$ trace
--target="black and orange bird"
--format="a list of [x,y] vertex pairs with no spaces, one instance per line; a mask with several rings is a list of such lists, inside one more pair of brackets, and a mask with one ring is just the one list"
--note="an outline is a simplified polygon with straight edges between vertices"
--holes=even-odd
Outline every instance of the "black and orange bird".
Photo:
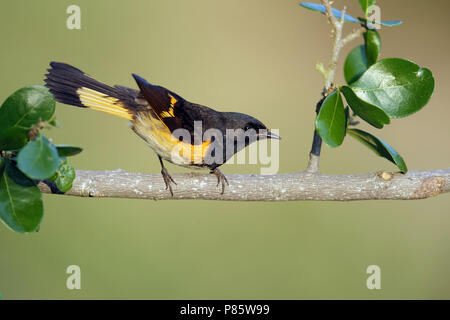
[[[161,86],[153,85],[137,75],[133,74],[139,90],[117,85],[109,86],[94,79],[78,69],[65,63],[51,62],[44,82],[59,103],[101,111],[129,120],[131,129],[147,143],[157,154],[162,168],[161,172],[167,189],[173,194],[171,183],[176,184],[165,167],[163,160],[186,167],[194,168],[208,168],[218,179],[217,185],[222,184],[222,194],[228,181],[218,168],[237,152],[256,140],[272,138],[279,139],[277,135],[270,132],[263,123],[255,118],[245,114],[234,112],[220,112],[205,106],[189,102],[177,94]],[[204,135],[210,129],[218,130],[218,135]],[[179,128],[188,133],[188,137],[179,135]],[[198,128],[197,123],[201,124],[200,133]],[[233,142],[227,144],[227,139]]]

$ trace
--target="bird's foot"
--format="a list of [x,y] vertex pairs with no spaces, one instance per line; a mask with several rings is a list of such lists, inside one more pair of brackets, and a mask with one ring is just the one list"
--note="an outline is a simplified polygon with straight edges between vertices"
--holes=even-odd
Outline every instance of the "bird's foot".
[[217,182],[217,186],[219,186],[220,182],[222,185],[222,189],[221,194],[224,194],[225,186],[225,182],[228,186],[229,185],[228,181],[224,174],[218,169],[217,168],[211,171],[211,173],[212,173],[216,176],[218,181]]
[[177,185],[176,183],[170,175],[165,167],[163,167],[161,171],[161,175],[162,174],[166,187],[166,191],[168,188],[170,192],[173,197],[173,192],[172,188],[171,183],[173,183],[176,185]]

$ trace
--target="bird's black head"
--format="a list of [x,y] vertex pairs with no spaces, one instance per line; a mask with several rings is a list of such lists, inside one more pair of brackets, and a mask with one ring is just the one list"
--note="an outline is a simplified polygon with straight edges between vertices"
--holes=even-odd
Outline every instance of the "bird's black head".
[[[253,141],[265,139],[281,139],[277,134],[271,133],[263,123],[257,119],[251,116],[245,114],[234,112],[224,112],[226,120],[226,128],[234,130],[237,138],[247,137],[245,140]],[[248,145],[248,143],[245,144]]]

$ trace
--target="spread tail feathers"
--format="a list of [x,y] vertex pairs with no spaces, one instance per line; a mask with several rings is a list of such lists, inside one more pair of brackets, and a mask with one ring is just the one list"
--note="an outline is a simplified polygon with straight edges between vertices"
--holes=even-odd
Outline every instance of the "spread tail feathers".
[[97,110],[130,120],[133,118],[132,105],[134,101],[134,97],[131,90],[125,90],[121,87],[112,87],[102,83],[88,76],[80,70],[65,63],[51,62],[45,81],[46,85],[57,101],[65,104]]

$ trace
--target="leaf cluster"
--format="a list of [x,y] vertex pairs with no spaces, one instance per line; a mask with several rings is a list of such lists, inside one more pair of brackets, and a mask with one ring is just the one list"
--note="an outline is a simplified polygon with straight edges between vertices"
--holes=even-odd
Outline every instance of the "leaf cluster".
[[[372,134],[359,129],[350,128],[359,122],[352,119],[358,117],[372,126],[378,129],[390,124],[392,119],[407,117],[423,108],[428,102],[434,90],[434,79],[431,70],[419,66],[413,62],[399,58],[388,58],[379,60],[381,49],[381,38],[377,29],[371,29],[367,23],[370,18],[371,7],[376,4],[376,0],[359,0],[364,16],[357,19],[345,13],[344,20],[359,24],[366,29],[363,35],[364,44],[356,47],[347,56],[344,66],[344,73],[346,84],[334,85],[334,91],[327,95],[316,118],[316,130],[326,144],[332,147],[336,147],[342,144],[347,133],[382,157],[392,162],[403,172],[407,173],[407,167],[403,158],[388,144]],[[323,13],[327,12],[324,5],[301,2],[302,7]],[[390,21],[371,21],[373,25],[384,26],[392,26],[402,24],[398,19]],[[333,8],[332,12],[338,18],[342,18],[342,12]]]
[[42,133],[42,129],[60,126],[53,117],[55,110],[55,100],[52,94],[45,87],[38,85],[32,85],[20,89],[7,98],[0,108],[0,218],[8,227],[17,232],[23,233],[36,231],[39,227],[43,216],[43,205],[41,192],[37,186],[38,182],[44,180],[54,184],[62,193],[71,189],[72,183],[75,178],[75,170],[67,161],[66,157],[75,155],[81,152],[81,148],[68,145],[55,145]]

